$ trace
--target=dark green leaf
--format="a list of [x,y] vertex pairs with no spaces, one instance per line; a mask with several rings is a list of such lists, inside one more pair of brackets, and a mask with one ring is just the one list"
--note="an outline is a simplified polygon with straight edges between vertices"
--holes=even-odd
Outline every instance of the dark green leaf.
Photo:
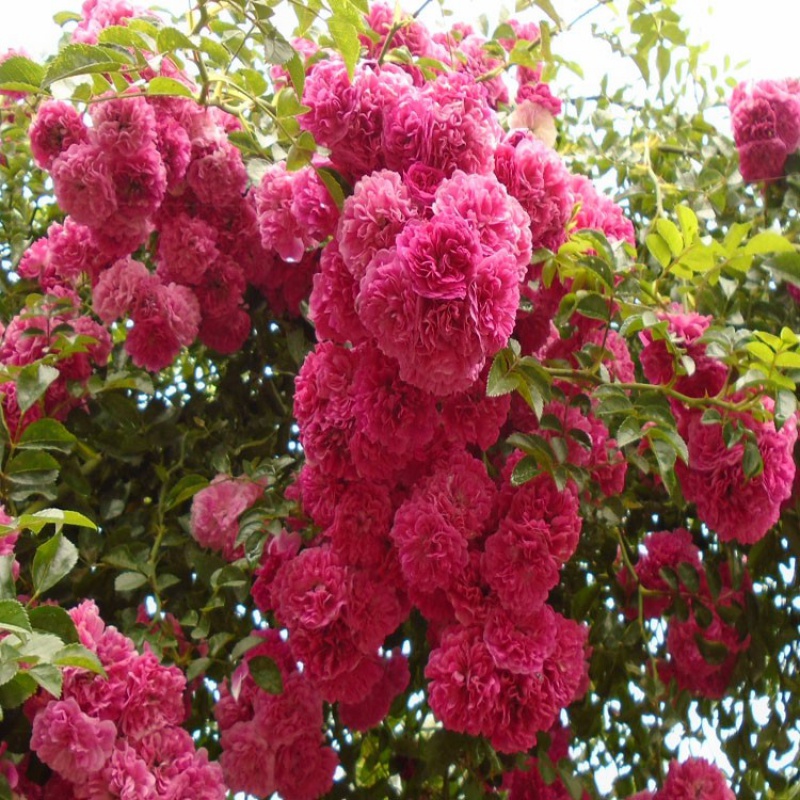
[[138,572],[124,572],[116,576],[114,583],[114,587],[117,592],[124,592],[133,591],[141,587],[147,583],[146,576]]
[[78,643],[78,634],[75,624],[67,611],[59,606],[43,605],[31,609],[29,613],[30,621],[34,630],[51,633],[59,637],[64,643]]
[[30,634],[32,630],[30,619],[23,605],[15,599],[8,599],[4,600],[0,600],[0,630],[2,630],[23,635]]
[[39,363],[41,364],[32,364],[24,368],[20,372],[16,382],[17,386],[17,399],[20,410],[22,414],[32,407],[44,394],[47,389],[60,375],[59,370],[54,367]]
[[283,693],[283,681],[280,669],[273,659],[266,656],[255,656],[247,662],[250,673],[257,685],[270,694],[276,695]]
[[55,585],[73,569],[78,560],[78,549],[59,531],[49,540],[38,547],[34,556],[32,572],[34,588],[38,594],[44,593]]
[[66,429],[62,423],[50,418],[44,418],[34,422],[27,427],[20,438],[17,446],[21,449],[48,449],[67,453],[71,451],[76,441],[76,437]]

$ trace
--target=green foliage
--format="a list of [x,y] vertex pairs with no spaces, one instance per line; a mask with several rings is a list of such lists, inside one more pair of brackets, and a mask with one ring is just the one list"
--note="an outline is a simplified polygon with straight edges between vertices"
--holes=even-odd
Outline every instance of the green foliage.
[[[776,531],[755,545],[719,544],[681,497],[674,466],[689,459],[670,401],[704,409],[703,422],[721,426],[727,447],[744,442],[744,474],[752,480],[763,470],[762,453],[735,415],[745,410],[784,425],[796,412],[800,364],[800,320],[785,284],[800,286],[798,182],[791,176],[762,193],[741,181],[729,132],[715,128],[712,112],[730,90],[707,70],[669,0],[631,1],[615,32],[593,31],[616,58],[628,59],[647,88],[613,87],[603,76],[588,97],[566,90],[577,67],[558,51],[584,15],[569,23],[558,2],[519,0],[517,8],[542,25],[541,41],[517,43],[507,65],[543,63],[557,93],[568,98],[557,147],[574,169],[611,188],[638,230],[638,246],[613,246],[600,231],[580,231],[555,252],[538,252],[543,282],[572,282],[554,320],[566,339],[578,317],[602,322],[638,354],[643,333],[666,344],[678,376],[691,375],[695,364],[658,315],[673,303],[715,319],[704,338],[709,354],[729,365],[735,383],[712,398],[688,398],[673,387],[613,380],[602,342],[575,353],[579,367],[525,355],[513,339],[493,360],[486,393],[494,397],[518,392],[549,435],[512,433],[502,447],[524,452],[512,475],[516,485],[548,472],[560,487],[572,479],[582,488],[582,544],[551,599],[561,613],[591,623],[591,684],[584,700],[568,710],[576,759],[553,765],[543,740],[536,754],[544,779],[560,777],[573,799],[594,788],[592,774],[606,767],[616,776],[615,795],[623,798],[658,778],[674,753],[669,734],[682,725],[687,737],[703,740],[710,724],[731,764],[737,797],[797,797],[797,767],[775,768],[780,759],[795,758],[800,712],[797,563],[800,552],[800,517],[792,499]],[[104,618],[185,671],[192,685],[190,726],[198,742],[218,754],[218,737],[211,714],[214,685],[226,679],[258,640],[250,635],[258,618],[249,591],[264,543],[299,511],[284,493],[302,459],[291,412],[294,378],[315,336],[307,320],[277,317],[255,291],[246,297],[257,335],[232,356],[220,357],[198,346],[153,379],[125,364],[118,348],[108,368],[91,378],[89,403],[64,422],[36,420],[17,440],[0,424],[0,496],[13,520],[0,533],[22,532],[16,549],[22,570],[15,582],[11,556],[0,557],[0,705],[5,732],[25,725],[20,707],[39,687],[58,697],[65,666],[103,673],[97,658],[82,646],[66,609],[86,597],[96,598]],[[24,112],[0,115],[0,319],[42,302],[15,273],[21,254],[59,215],[44,175],[32,163],[26,138],[32,106],[51,93],[67,91],[84,108],[104,92],[140,91],[159,96],[191,97],[234,114],[243,126],[231,136],[255,174],[268,163],[284,159],[290,171],[309,164],[319,147],[299,125],[306,65],[274,23],[275,2],[200,0],[188,25],[165,26],[147,18],[103,30],[96,45],[67,44],[43,66],[19,55],[0,64],[0,89],[26,93]],[[655,664],[664,651],[665,627],[645,620],[641,603],[629,617],[617,573],[631,568],[646,532],[685,526],[705,551],[701,573],[686,563],[662,576],[671,590],[708,583],[720,616],[752,637],[734,672],[735,700],[697,700],[660,680]],[[364,734],[344,730],[333,707],[326,723],[349,780],[336,783],[330,797],[482,797],[516,761],[493,751],[485,741],[442,730],[422,700],[394,705],[385,723]],[[188,536],[190,499],[221,471],[264,481],[264,498],[239,523],[245,555],[230,565]],[[579,431],[563,431],[544,412],[555,399],[586,409],[590,399],[635,475],[620,497],[599,503],[586,472],[567,459],[569,444],[585,445]],[[340,51],[351,73],[360,55],[366,3],[359,0],[291,2],[299,36],[311,31]],[[21,411],[40,409],[60,359],[85,350],[89,343],[65,330],[54,352],[23,368],[4,367],[0,381],[15,381]],[[415,614],[386,648],[410,642],[412,685],[424,687],[425,622]],[[757,590],[745,607],[719,603],[721,573],[740,575],[745,562]],[[168,55],[196,75],[196,90],[170,77],[143,78],[152,54]],[[258,686],[275,695],[283,690],[280,671],[270,657],[256,656],[246,663]],[[323,166],[317,170],[338,206],[352,190],[336,171]],[[726,658],[724,646],[702,640],[702,656],[711,665]],[[267,77],[273,65],[282,65],[289,78],[277,91]],[[382,60],[411,58],[388,43]],[[566,399],[557,382],[569,380],[576,394]],[[430,59],[417,64],[428,75],[438,68]],[[510,36],[507,24],[493,38]]]

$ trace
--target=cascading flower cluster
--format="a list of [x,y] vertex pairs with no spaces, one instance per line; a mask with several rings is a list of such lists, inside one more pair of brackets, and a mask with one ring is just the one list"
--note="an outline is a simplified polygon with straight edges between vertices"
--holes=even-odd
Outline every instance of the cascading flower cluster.
[[205,749],[196,749],[191,735],[180,726],[187,716],[184,701],[185,677],[177,667],[163,667],[152,652],[137,653],[132,641],[100,618],[96,604],[87,600],[70,612],[82,644],[96,654],[108,677],[99,676],[77,667],[65,668],[63,690],[59,700],[40,693],[27,702],[26,709],[32,723],[31,749],[54,772],[45,789],[46,797],[111,798],[146,800],[222,800],[226,792],[219,765],[209,761]]
[[776,180],[783,176],[786,159],[800,148],[800,81],[793,79],[780,80],[769,80],[738,84],[729,101],[734,138],[739,153],[741,177],[750,182]]
[[[727,563],[718,568],[719,586],[712,592],[698,549],[687,529],[649,533],[642,542],[643,553],[635,565],[636,578],[627,570],[620,570],[617,577],[625,590],[633,594],[636,581],[645,592],[642,607],[645,619],[658,619],[672,611],[677,599],[687,608],[684,618],[673,612],[667,622],[666,646],[667,658],[658,662],[659,677],[667,684],[674,679],[678,690],[686,690],[697,696],[721,699],[729,688],[739,655],[750,645],[750,637],[740,633],[730,615],[744,613],[747,594],[752,593],[752,582],[746,570],[734,588]],[[680,572],[687,569],[695,575],[696,584],[690,589]],[[672,587],[664,577],[664,570],[672,570],[674,581]]]
[[63,421],[73,409],[81,404],[80,397],[70,390],[70,386],[85,386],[95,368],[105,366],[111,350],[111,340],[106,330],[89,316],[80,314],[77,296],[66,292],[62,299],[51,303],[42,303],[43,308],[25,311],[13,318],[5,329],[0,322],[0,365],[12,368],[25,368],[44,360],[53,372],[40,402],[21,406],[16,383],[12,381],[0,382],[0,409],[2,413],[2,422],[11,440],[16,441],[26,427],[44,415]]
[[[546,474],[517,488],[510,477],[523,454],[500,455],[500,472],[493,478],[480,455],[495,445],[509,417],[510,397],[486,398],[488,364],[516,331],[521,292],[538,275],[530,265],[533,247],[557,247],[566,240],[575,205],[580,202],[585,223],[604,227],[615,240],[632,238],[621,211],[595,193],[588,181],[573,178],[555,152],[524,130],[503,134],[493,108],[502,97],[497,88],[469,79],[480,49],[469,34],[448,40],[451,50],[467,42],[465,57],[452,56],[454,70],[427,79],[418,68],[364,61],[351,81],[337,56],[314,60],[305,84],[303,126],[330,152],[318,166],[336,168],[354,187],[337,218],[308,169],[292,173],[277,165],[267,171],[255,197],[262,244],[295,263],[321,250],[309,304],[319,343],[303,364],[296,383],[295,406],[306,461],[295,488],[302,510],[320,531],[310,540],[289,529],[269,542],[252,592],[257,605],[288,630],[287,645],[309,681],[357,730],[379,722],[382,714],[354,715],[379,696],[381,714],[408,680],[402,656],[387,658],[382,645],[415,608],[427,619],[431,649],[425,669],[430,707],[448,729],[488,737],[496,748],[509,753],[528,749],[587,688],[587,628],[555,611],[546,600],[581,536],[580,493],[572,481],[561,488]],[[602,422],[575,420],[592,446],[581,457],[604,492],[620,493],[626,473]],[[446,55],[416,21],[398,32],[412,53]],[[547,344],[558,299],[551,301],[536,350]],[[379,37],[389,35],[381,6],[368,17]],[[554,402],[551,412],[568,416],[573,412]],[[228,778],[234,788],[239,784],[231,759]],[[582,334],[589,341],[596,328],[586,327]],[[549,287],[554,298],[568,289]]]
[[[696,504],[699,517],[723,540],[751,544],[763,538],[779,519],[781,505],[791,495],[795,472],[793,451],[797,436],[797,421],[794,415],[778,430],[773,420],[762,421],[755,418],[752,411],[727,411],[724,423],[740,427],[745,435],[727,447],[723,433],[723,424],[709,424],[703,417],[703,410],[672,398],[671,405],[678,424],[678,432],[686,443],[689,457],[687,463],[676,463],[676,472],[686,499]],[[709,356],[701,338],[711,323],[711,318],[694,313],[671,310],[660,315],[667,324],[669,339],[656,339],[650,331],[642,332],[641,363],[646,377],[653,384],[672,384],[678,392],[691,398],[714,397],[723,389],[729,379],[729,369],[724,363]],[[764,466],[758,475],[747,476],[743,467],[746,436],[752,437]],[[774,411],[774,402],[764,397],[763,406],[768,413]],[[746,398],[739,393],[728,398],[735,402]],[[681,364],[680,372],[676,372],[676,363]]]

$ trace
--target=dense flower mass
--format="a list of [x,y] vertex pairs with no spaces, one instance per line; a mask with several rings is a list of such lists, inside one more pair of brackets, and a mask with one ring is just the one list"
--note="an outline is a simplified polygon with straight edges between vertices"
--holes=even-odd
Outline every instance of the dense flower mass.
[[739,153],[741,174],[744,179],[751,182],[777,179],[783,176],[786,159],[800,147],[800,83],[795,80],[766,80],[748,84],[738,84],[729,101],[734,137]]
[[208,800],[222,800],[226,791],[219,765],[209,762],[205,749],[196,749],[191,735],[180,727],[186,716],[183,694],[187,685],[183,673],[175,667],[163,667],[152,652],[137,653],[132,641],[112,626],[105,626],[93,601],[86,601],[70,612],[83,645],[95,654],[108,677],[96,675],[80,667],[70,667],[64,670],[64,686],[61,698],[57,700],[42,694],[28,701],[32,727],[31,748],[53,772],[53,791],[80,799],[101,797],[126,799],[134,796],[146,800],[187,798],[186,790],[191,786],[192,796]]
[[[725,544],[756,545],[778,522],[794,491],[797,424],[789,385],[799,358],[791,330],[757,343],[737,310],[721,327],[712,316],[760,269],[766,239],[738,254],[752,221],[718,229],[707,246],[694,211],[652,222],[676,263],[640,262],[632,220],[587,177],[569,144],[557,153],[559,100],[542,78],[549,30],[510,20],[490,40],[464,24],[434,36],[421,21],[379,2],[352,32],[357,5],[331,4],[330,40],[293,39],[294,57],[277,35],[263,54],[209,4],[188,41],[127,0],[86,0],[70,40],[75,64],[96,56],[90,102],[49,99],[30,105],[30,153],[56,198],[45,235],[24,248],[8,286],[37,292],[0,326],[0,548],[0,644],[18,655],[0,669],[0,700],[21,708],[13,742],[30,734],[31,758],[0,744],[0,790],[23,800],[218,800],[227,794],[305,800],[351,792],[381,796],[404,780],[403,795],[507,794],[510,800],[580,798],[566,723],[597,726],[608,669],[658,702],[724,698],[741,678],[752,643],[764,644],[750,617],[766,587],[758,563],[793,542],[741,552]],[[800,92],[796,80],[737,87],[730,104],[744,180],[778,180],[800,145]],[[694,758],[672,763],[661,788],[636,794],[638,800],[733,800],[719,769]],[[106,619],[133,626],[135,641],[104,621],[93,600],[63,612],[47,571],[69,561],[73,585],[92,587]],[[96,529],[79,516],[74,545],[46,504],[69,494],[83,507],[102,494]],[[633,741],[641,728],[606,704],[602,723]],[[263,44],[271,4],[235,3],[224,13],[255,13]],[[769,371],[740,369],[768,341],[775,352]],[[227,66],[211,94],[207,66],[223,52]],[[59,532],[41,545],[27,534],[54,520]],[[334,48],[357,39],[362,55],[354,63]],[[105,605],[104,585],[134,604]],[[459,771],[438,762],[458,746]],[[655,149],[646,171],[662,189]],[[627,193],[635,214],[654,215]],[[5,103],[26,95],[1,91]]]

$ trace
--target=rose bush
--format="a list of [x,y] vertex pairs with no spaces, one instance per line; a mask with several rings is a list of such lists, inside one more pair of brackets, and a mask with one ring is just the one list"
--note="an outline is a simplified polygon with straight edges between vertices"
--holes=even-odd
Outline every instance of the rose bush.
[[[273,3],[200,0],[183,27],[121,0],[85,0],[79,15],[61,15],[68,41],[43,66],[15,52],[0,59],[2,278],[0,337],[0,711],[0,796],[19,798],[222,798],[228,792],[302,800],[324,797],[574,797],[603,794],[664,799],[780,796],[797,776],[796,608],[796,381],[800,368],[795,285],[800,285],[795,152],[800,142],[800,97],[794,79],[739,86],[730,98],[733,141],[704,118],[712,91],[668,1],[631,7],[629,35],[606,37],[614,50],[628,53],[646,80],[655,62],[661,106],[607,88],[591,100],[560,97],[557,40],[574,26],[543,2],[547,19],[504,22],[489,35],[462,23],[436,33],[419,17],[361,2],[295,4],[297,35],[289,43],[272,24]],[[672,62],[709,96],[690,110],[668,95]],[[613,109],[631,116],[628,139],[601,122]]]

